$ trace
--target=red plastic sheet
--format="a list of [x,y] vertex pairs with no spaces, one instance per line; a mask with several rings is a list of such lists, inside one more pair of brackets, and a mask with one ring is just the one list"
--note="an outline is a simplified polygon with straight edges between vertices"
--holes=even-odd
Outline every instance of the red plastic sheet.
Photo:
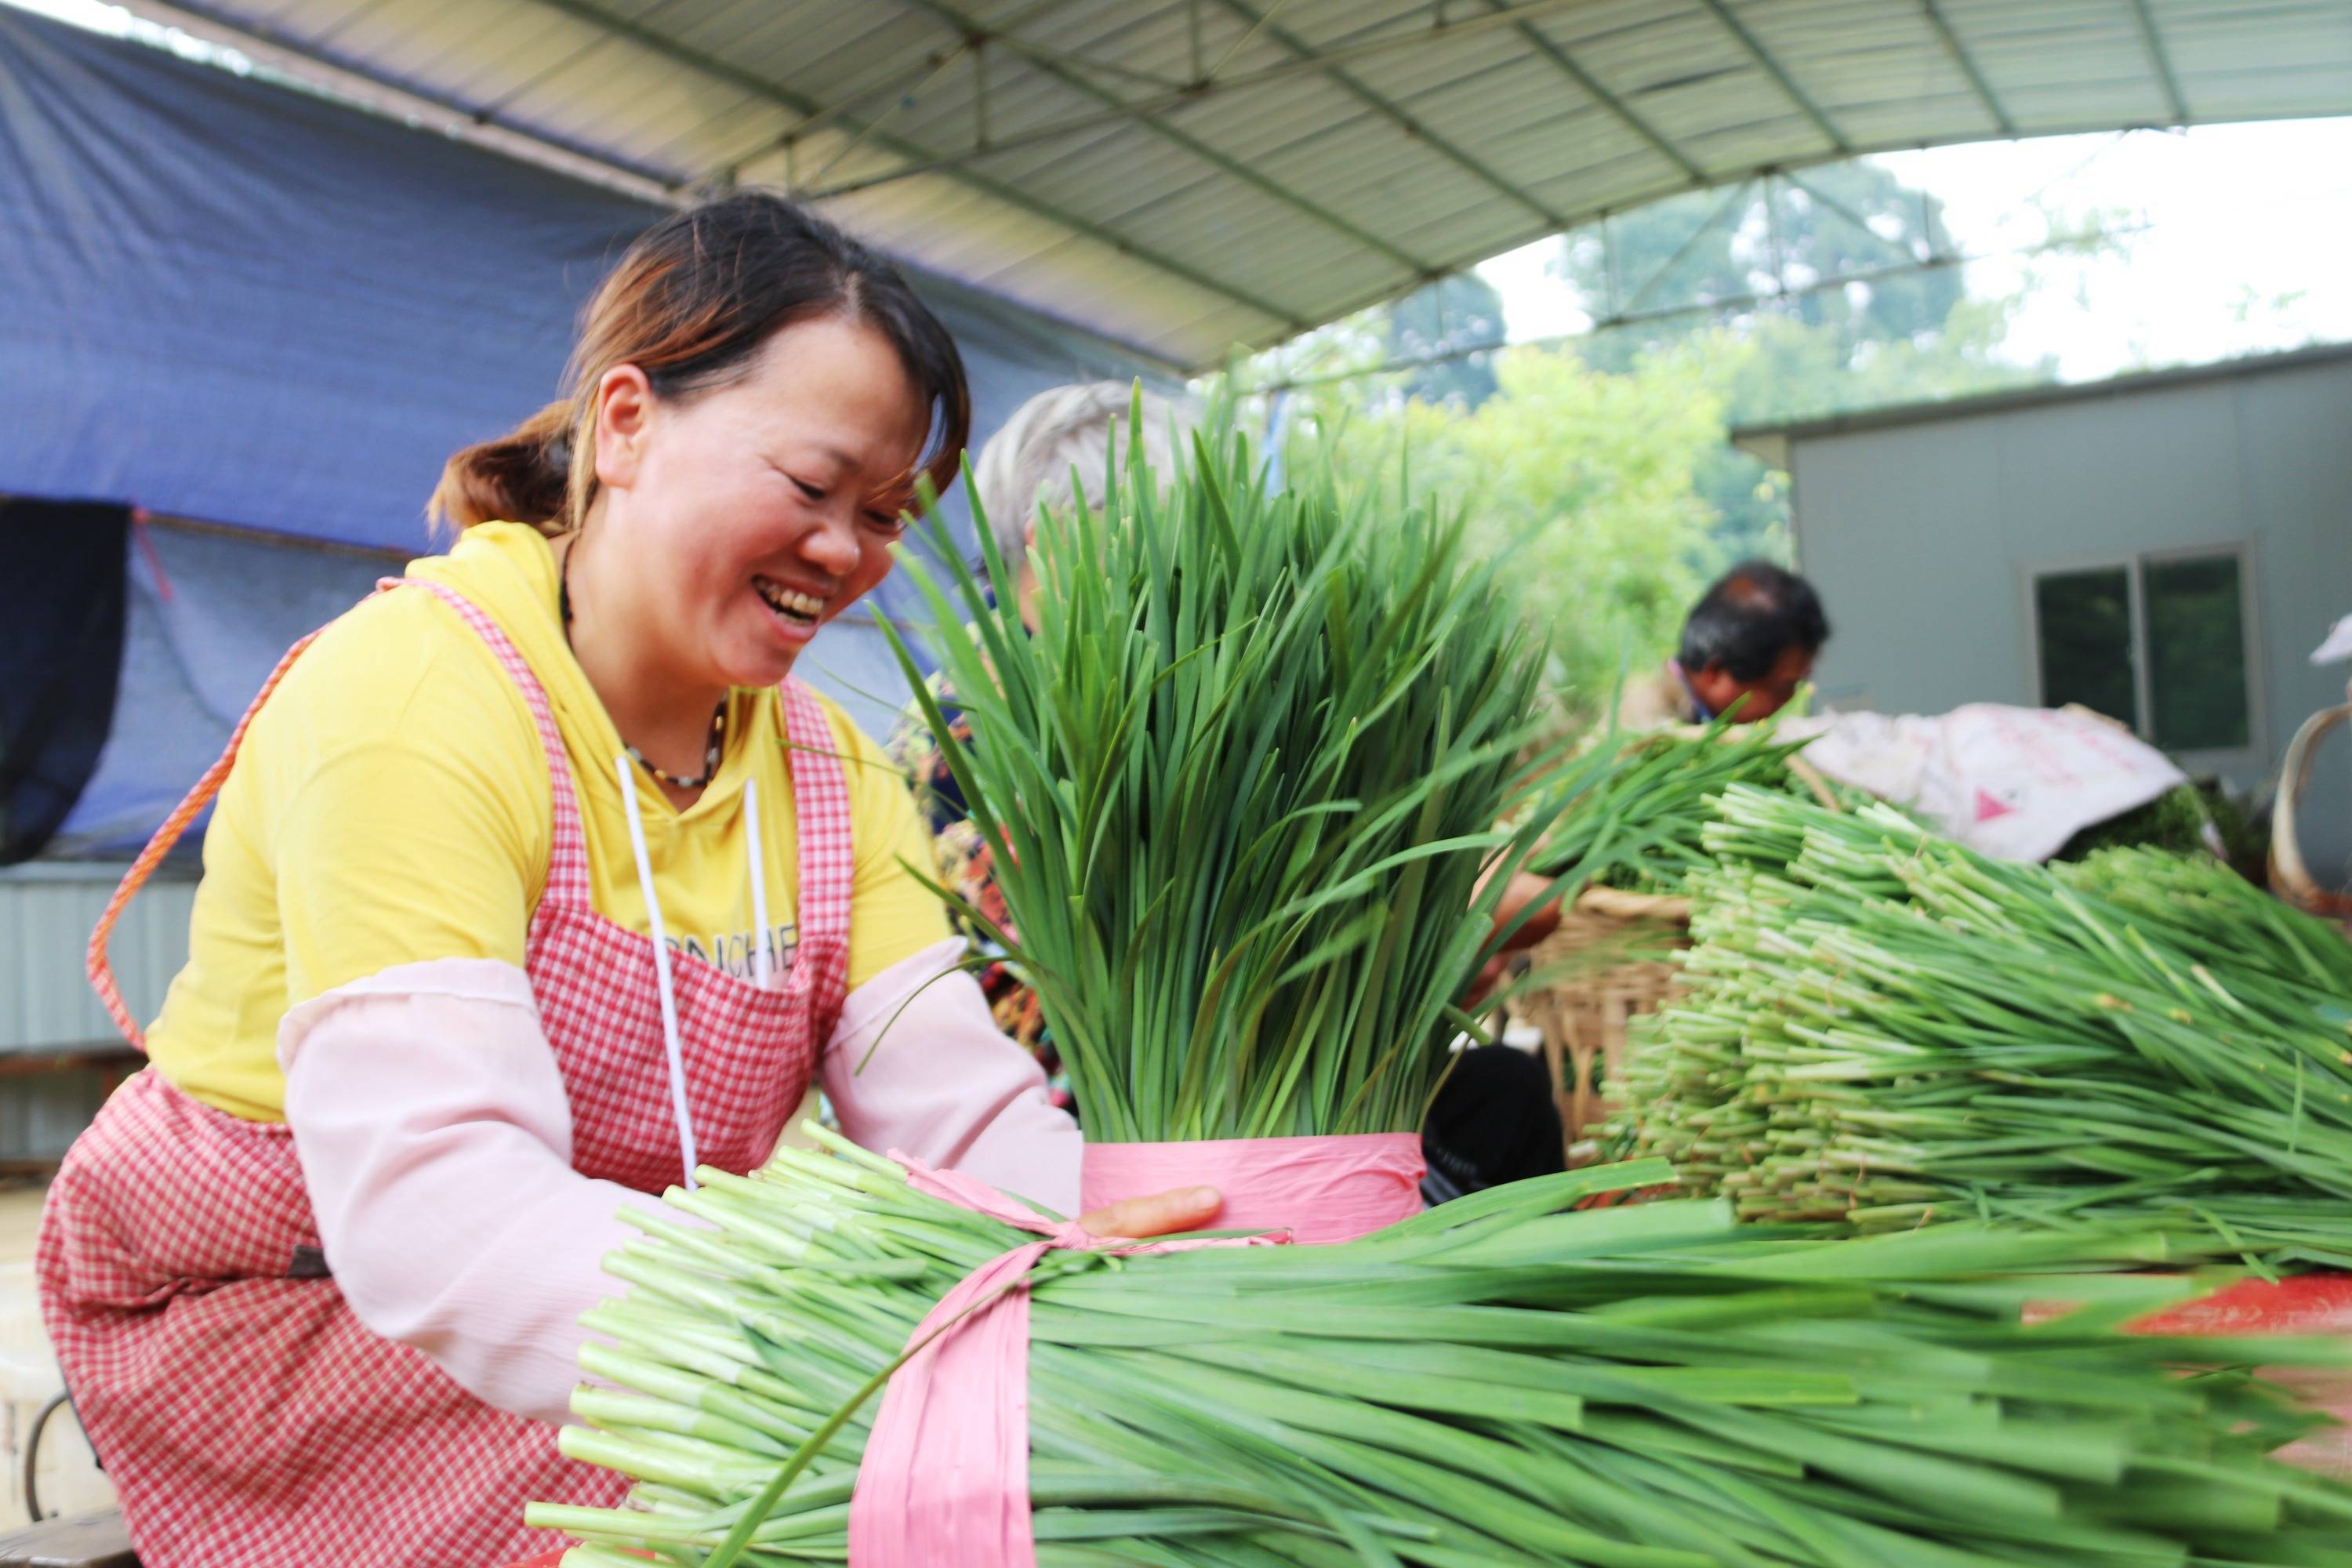
[[[2137,1331],[2194,1336],[2251,1336],[2271,1334],[2330,1334],[2352,1337],[2352,1275],[2328,1274],[2298,1277],[2272,1283],[2247,1279],[2200,1300],[2162,1313],[2134,1326]],[[2264,1368],[2263,1375],[2292,1390],[2347,1425],[2325,1430],[2282,1451],[2282,1457],[2305,1468],[2352,1480],[2352,1373],[2319,1369]]]

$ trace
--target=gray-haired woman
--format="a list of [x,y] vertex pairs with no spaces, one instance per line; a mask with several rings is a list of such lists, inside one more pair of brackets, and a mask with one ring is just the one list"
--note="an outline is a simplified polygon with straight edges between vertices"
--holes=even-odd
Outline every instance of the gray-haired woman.
[[[972,464],[972,493],[1010,577],[1023,620],[1034,628],[1038,579],[1029,558],[1038,506],[1066,506],[1082,494],[1089,504],[1099,504],[1116,424],[1122,463],[1130,417],[1139,396],[1143,455],[1154,471],[1166,471],[1197,420],[1190,407],[1123,381],[1059,386],[1029,398],[991,438]],[[919,708],[910,705],[888,742],[888,752],[908,775],[931,829],[942,882],[1003,926],[1010,922],[996,889],[988,848]],[[979,974],[999,1027],[1037,1055],[1053,1082],[1058,1103],[1071,1103],[1034,993],[1003,963],[993,963]],[[950,700],[942,706],[959,740],[970,741],[969,729]]]
[[1022,617],[1034,626],[1037,578],[1027,558],[1034,536],[1037,508],[1066,505],[1083,493],[1089,505],[1098,505],[1116,426],[1123,466],[1131,412],[1139,399],[1142,455],[1153,472],[1166,473],[1197,422],[1196,410],[1129,383],[1107,381],[1060,386],[1037,395],[1023,404],[985,445],[972,466],[972,491],[1008,570],[1015,574]]

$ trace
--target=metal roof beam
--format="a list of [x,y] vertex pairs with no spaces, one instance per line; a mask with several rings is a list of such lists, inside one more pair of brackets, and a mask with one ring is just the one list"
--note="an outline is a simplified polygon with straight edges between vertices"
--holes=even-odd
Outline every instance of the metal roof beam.
[[[917,85],[938,74],[940,68],[968,50],[968,42],[945,50],[934,50],[917,59],[867,73],[858,83],[845,89],[814,114],[804,116],[783,132],[763,132],[757,144],[720,162],[722,169],[812,136],[841,115],[856,111],[869,100],[886,95],[895,97],[921,89]],[[1016,26],[1072,5],[1076,0],[1033,0],[1004,25]],[[869,131],[887,116],[887,108],[865,121]],[[687,135],[690,141],[710,121],[704,121]]]
[[1486,0],[1491,11],[1513,16],[1516,30],[1592,100],[1664,156],[1695,184],[1704,184],[1707,178],[1706,171],[1678,147],[1592,76],[1570,52],[1538,30],[1532,22],[1516,15],[1508,0]]
[[2153,68],[2165,94],[2172,122],[2177,125],[2188,125],[2190,118],[2186,100],[2147,0],[2133,0],[2135,14]]
[[815,114],[793,125],[790,133],[795,140],[812,135],[840,116],[856,111],[864,101],[887,95],[895,97],[908,90],[935,72],[944,58],[937,53],[910,63],[895,67],[884,74],[869,75],[866,79],[843,92]]
[[1026,47],[1074,68],[1085,70],[1097,70],[1126,79],[1158,92],[1179,91],[1188,84],[1182,79],[1073,52],[1055,50],[1031,41]]
[[[484,101],[484,111],[492,114],[502,113],[534,90],[568,71],[583,61],[609,47],[616,41],[611,34],[604,34],[591,38],[552,62],[540,67]],[[656,0],[646,14],[647,19],[674,4],[677,0]]]
[[1853,149],[1848,139],[1730,9],[1724,0],[1701,0],[1703,4],[1738,41],[1802,113],[1824,134],[1840,155],[1852,155]]
[[[1450,258],[1445,264],[1448,275],[1467,269],[1490,258],[1549,237],[1553,231],[1534,227],[1484,246],[1475,252]],[[1594,221],[1612,212],[1626,212],[1652,201],[1684,193],[1679,182],[1621,197],[1580,216],[1579,223]],[[1405,290],[1392,287],[1318,307],[1318,314],[1324,321],[1336,321],[1400,296]],[[1979,132],[1899,142],[1874,142],[1868,151],[1914,151],[1923,148],[1981,143],[1985,139]],[[2035,136],[2093,134],[2116,131],[2111,123],[2085,121],[2034,128]],[[1811,154],[1775,165],[1776,172],[1785,176],[1791,167],[1807,168],[1841,161],[1830,154]],[[1944,252],[1910,266],[1915,269],[1960,264],[1979,258]],[[2039,249],[2084,242],[2084,234],[2071,233],[2042,247],[1997,255],[2037,254]],[[2300,109],[2277,110],[2267,118],[2284,121],[2307,117]],[[1873,272],[1843,275],[1836,283],[1871,282]],[[2102,230],[2105,234],[2136,232],[2132,227]],[[1697,309],[1718,309],[1727,302],[1718,301]],[[1791,297],[1801,297],[1809,289],[1791,290]],[[1738,178],[1753,179],[1753,172],[1744,172]]]
[[[1558,226],[1566,227],[1566,219],[1518,185],[1416,120],[1394,101],[1368,86],[1337,65],[1323,63],[1321,74],[1399,126],[1406,135],[1447,158],[1525,210]],[[1244,0],[1219,0],[1223,7],[1307,60],[1321,62],[1318,49],[1285,28],[1271,25],[1272,10],[1260,14]]]
[[1251,24],[1242,36],[1229,45],[1214,64],[1195,79],[1203,82],[1213,79],[1244,48],[1255,38],[1259,32],[1266,28],[1274,15],[1281,9],[1287,0],[1275,0],[1266,12],[1247,17]]
[[[1864,236],[1885,248],[1904,256],[1906,260],[1916,261],[1924,259],[1900,241],[1881,234],[1862,216],[1846,204],[1831,195],[1792,173],[1782,171],[1778,175],[1784,184],[1804,194],[1810,200],[1843,219]],[[1921,237],[1930,256],[1935,252],[1932,236],[1928,233],[1924,218],[1927,205],[1922,201]]]
[[[1625,311],[1591,318],[1591,324],[1580,330],[1519,340],[1497,339],[1385,362],[1372,366],[1314,375],[1285,378],[1247,389],[1256,394],[1284,391],[1423,368],[1511,348],[1552,348],[1590,339],[1605,331],[1705,313],[1741,310],[1826,294],[1856,283],[1869,284],[1913,275],[1963,267],[1974,261],[2035,255],[2080,243],[2084,236],[2069,234],[2011,250],[1931,256],[1832,278],[1768,294],[1754,292],[1642,311]],[[2268,357],[2277,360],[2352,356],[2352,345],[2329,345]],[[2033,388],[2016,395],[1992,394],[1984,395],[2080,395],[2097,391],[2102,383],[2062,388]],[[2213,366],[2147,373],[2150,378],[2201,378],[2217,374]],[[1747,427],[1758,431],[1777,431],[1812,422],[1798,421],[1793,424]],[[1965,396],[1954,401],[1964,407],[1975,401]],[[1919,407],[1948,406],[1952,404],[1934,404]]]
[[[1023,56],[1032,67],[1073,89],[1104,103],[1142,130],[1158,136],[1266,195],[1419,275],[1432,274],[1432,266],[1392,243],[1293,191],[1245,163],[1157,119],[1063,65],[1049,53],[1030,48],[1019,37],[989,33],[990,41]],[[968,37],[983,31],[975,20],[942,0],[898,0],[900,5],[923,13]]]
[[[1752,176],[1729,188],[1726,195],[1671,255],[1655,268],[1650,277],[1624,305],[1624,310],[1631,311],[1642,305],[1651,293],[1675,271],[1709,233],[1724,226],[1757,182]],[[1769,204],[1769,190],[1768,182],[1766,195]]]
[[[132,0],[135,14],[246,51],[288,74],[318,83],[394,118],[447,116],[451,122],[436,128],[479,142],[493,151],[654,202],[676,204],[688,195],[684,182],[629,167],[604,154],[562,142],[474,106],[433,95],[318,52],[276,28],[227,16],[199,1]],[[1142,261],[1158,270],[1271,320],[1291,335],[1312,326],[1295,312],[1103,226],[1061,211],[1007,184],[973,173],[950,176],[984,195]],[[823,110],[815,101],[604,14],[582,0],[536,0],[575,19],[611,29],[646,48],[806,118]],[[868,138],[902,157],[922,162],[928,151],[890,135]],[[1176,363],[1138,343],[1119,342],[1120,347],[1162,363]],[[854,134],[864,123],[847,120]]]
[[[866,176],[823,187],[812,194],[812,200],[844,195],[1110,126],[1225,95],[1324,73],[1329,66],[1409,48],[1424,49],[1453,37],[1513,26],[1531,34],[1540,47],[1549,47],[1525,25],[1527,17],[1591,3],[1588,0],[1526,0],[1512,5],[1506,0],[1489,0],[1498,12],[1431,26],[1408,36],[1392,35],[1326,49],[1317,56],[1189,84],[1158,96],[1128,100],[1110,99],[1114,109],[1087,112],[940,155],[923,165]],[[1587,89],[1645,135],[1696,184],[1706,183],[1705,173],[1643,125],[1595,82]],[[1018,41],[1005,37],[1006,24],[1000,24],[990,37],[1011,46]],[[1563,60],[1566,68],[1575,75],[1581,68]]]
[[[1309,326],[1296,312],[1090,219],[1082,218],[1031,196],[1013,185],[966,169],[949,169],[950,177],[995,199],[1142,260],[1160,270],[1273,320],[1297,332]],[[824,111],[824,106],[797,92],[611,14],[586,0],[533,0],[538,4],[593,26],[607,28],[660,58],[683,65],[807,118]],[[937,156],[929,149],[893,134],[873,133],[866,138],[872,144],[919,163]],[[839,123],[854,135],[867,132],[866,122],[853,115],[836,115]]]
[[1965,77],[2004,138],[2014,140],[2019,136],[2016,125],[1936,0],[1920,0],[1923,11],[1947,53]]

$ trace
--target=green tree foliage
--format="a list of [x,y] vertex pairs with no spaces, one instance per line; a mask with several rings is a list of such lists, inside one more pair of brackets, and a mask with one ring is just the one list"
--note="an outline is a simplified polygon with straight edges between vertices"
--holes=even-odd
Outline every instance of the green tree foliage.
[[[1556,268],[1578,291],[1601,328],[1577,346],[1589,363],[1614,373],[1637,374],[1660,353],[1695,352],[1732,428],[1964,395],[2047,378],[2051,367],[2014,363],[1999,353],[2020,299],[1970,299],[1937,198],[1906,185],[1884,166],[1862,161],[1654,203],[1569,237]],[[1696,488],[1718,517],[1715,532],[1725,555],[1777,553],[1785,546],[1785,481],[1748,454],[1721,444],[1702,458]]]
[[1708,329],[1707,312],[1663,313],[1691,304],[1723,304],[1736,320],[1765,313],[1817,337],[1843,366],[1867,359],[1866,345],[1925,342],[1939,334],[1966,293],[1957,268],[1934,264],[1955,254],[1937,198],[1907,187],[1880,164],[1853,163],[1654,203],[1575,235],[1564,247],[1558,268],[1603,324],[1622,319],[1624,327],[1602,332],[1591,348],[1596,363],[1622,371],[1641,355]]
[[1999,351],[2020,300],[1980,300],[1964,298],[1954,303],[1940,332],[1864,343],[1849,354],[1834,331],[1777,315],[1760,315],[1738,326],[1708,325],[1669,348],[1645,351],[1625,374],[1643,374],[1649,361],[1662,354],[1694,356],[1724,410],[1727,435],[1700,461],[1697,488],[1717,516],[1716,535],[1726,556],[1778,555],[1786,550],[1788,501],[1785,478],[1729,442],[1727,431],[1743,426],[1969,395],[2049,378],[2050,368],[2021,365],[2000,357]]
[[1405,373],[1401,384],[1403,395],[1432,404],[1452,404],[1474,410],[1495,394],[1498,384],[1491,354],[1478,350],[1502,341],[1506,323],[1500,291],[1475,272],[1465,272],[1441,280],[1386,307],[1382,325],[1383,360],[1395,363],[1450,356]]
[[1563,686],[1584,714],[1596,712],[1628,663],[1644,669],[1678,632],[1682,618],[1720,555],[1711,538],[1713,512],[1694,481],[1724,437],[1721,406],[1696,355],[1682,351],[1653,358],[1635,374],[1601,373],[1563,349],[1507,350],[1496,359],[1496,394],[1474,409],[1413,400],[1371,414],[1349,414],[1326,396],[1290,426],[1294,466],[1317,441],[1338,443],[1341,471],[1467,509],[1484,548],[1511,554],[1528,616],[1548,628]]
[[1468,275],[1321,330],[1260,358],[1242,382],[1300,384],[1281,399],[1280,427],[1297,440],[1342,439],[1353,470],[1370,476],[1402,459],[1416,490],[1442,491],[1474,510],[1493,546],[1525,552],[1528,612],[1549,626],[1580,703],[1595,708],[1627,663],[1643,671],[1671,649],[1691,599],[1712,574],[1742,555],[1787,556],[1787,479],[1728,441],[1736,427],[1960,395],[2049,377],[2053,367],[2005,358],[2001,348],[2022,298],[1971,298],[1938,202],[1875,163],[1855,163],[1658,202],[1566,237],[1557,266],[1600,327],[1563,348],[1515,350],[1381,374],[1378,365],[1461,352],[1500,336],[1500,302],[1490,284]]

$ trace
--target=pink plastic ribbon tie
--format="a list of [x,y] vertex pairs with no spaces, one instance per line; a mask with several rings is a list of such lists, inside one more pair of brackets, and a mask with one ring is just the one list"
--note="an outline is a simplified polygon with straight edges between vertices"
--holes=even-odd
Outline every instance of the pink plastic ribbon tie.
[[1313,1137],[1084,1145],[1081,1172],[1081,1209],[1088,1213],[1126,1197],[1202,1184],[1218,1187],[1225,1200],[1214,1222],[1219,1228],[1286,1232],[1299,1244],[1315,1245],[1352,1240],[1421,1212],[1420,1184],[1424,1172],[1421,1138],[1412,1132]]
[[921,1346],[889,1380],[872,1427],[851,1500],[847,1542],[851,1568],[1036,1568],[1028,1481],[1029,1270],[1051,1249],[1102,1249],[1124,1255],[1198,1247],[1346,1241],[1420,1211],[1421,1141],[1412,1133],[1154,1144],[1087,1145],[1082,1170],[1082,1206],[1087,1213],[1121,1199],[1188,1185],[1214,1184],[1224,1197],[1217,1226],[1258,1233],[1230,1238],[1136,1242],[1096,1237],[1075,1221],[1055,1221],[974,1178],[890,1151],[917,1190],[1042,1237],[988,1261],[957,1284],[925,1317],[908,1342]]

